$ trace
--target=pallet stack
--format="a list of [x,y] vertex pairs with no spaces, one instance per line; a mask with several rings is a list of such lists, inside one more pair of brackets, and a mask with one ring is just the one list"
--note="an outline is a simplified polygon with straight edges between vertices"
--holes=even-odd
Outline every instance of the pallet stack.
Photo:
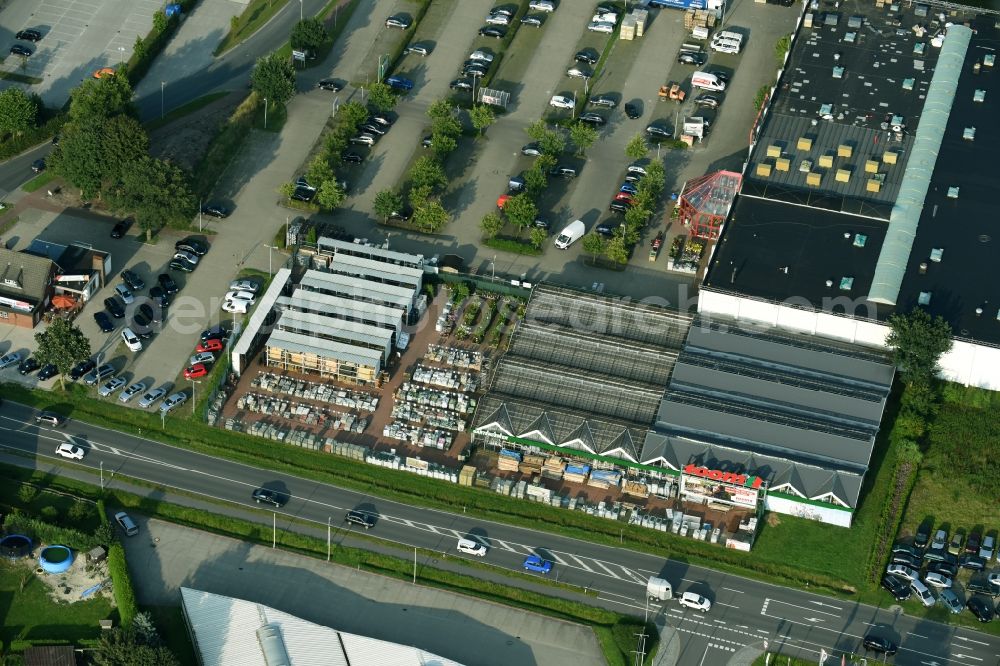
[[634,497],[643,498],[647,498],[649,494],[648,488],[645,484],[633,481],[626,481],[623,486],[623,493]]
[[699,9],[689,9],[685,12],[684,19],[684,29],[689,32],[696,27],[702,27],[713,28],[716,18],[714,11]]
[[534,475],[540,473],[544,462],[544,456],[536,455],[525,455],[518,467],[518,471],[524,474]]
[[468,486],[473,486],[475,482],[477,471],[475,467],[470,465],[466,465],[460,470],[459,479],[459,485]]
[[518,471],[518,468],[521,461],[521,454],[515,451],[501,450],[498,459],[497,465],[499,470],[503,471],[514,472]]
[[584,483],[586,480],[590,470],[590,467],[586,465],[567,465],[565,468],[563,478],[566,481],[574,483]]
[[565,464],[562,459],[556,456],[553,456],[546,459],[542,467],[542,475],[547,478],[558,480],[563,479]]

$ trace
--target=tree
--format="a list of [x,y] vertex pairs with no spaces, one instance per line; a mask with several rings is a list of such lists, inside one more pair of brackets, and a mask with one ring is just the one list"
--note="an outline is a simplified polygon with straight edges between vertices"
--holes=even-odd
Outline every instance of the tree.
[[649,192],[655,200],[662,194],[665,183],[665,170],[661,161],[653,161],[645,167],[646,173],[640,180],[638,186],[639,190]]
[[151,644],[145,642],[137,630],[132,627],[124,628],[118,627],[102,632],[98,646],[91,655],[92,662],[97,666],[179,666],[180,662],[167,648],[157,643]]
[[615,236],[621,236],[623,247],[630,248],[635,246],[639,239],[639,227],[626,221],[626,223],[619,226],[614,233]]
[[625,225],[637,229],[643,227],[651,215],[651,213],[646,209],[638,206],[634,206],[625,211],[624,217]]
[[566,140],[561,134],[553,131],[547,131],[539,140],[539,149],[544,154],[553,156],[557,156],[565,150]]
[[508,199],[504,206],[504,212],[511,223],[518,227],[520,233],[524,229],[531,226],[536,218],[538,213],[537,206],[527,193],[522,193]]
[[166,29],[168,25],[168,19],[163,11],[157,8],[153,15],[153,26],[155,34],[162,34]]
[[543,120],[538,120],[525,128],[526,133],[528,134],[530,138],[539,143],[545,135],[550,131]]
[[320,154],[315,156],[308,166],[306,173],[306,179],[309,184],[313,186],[317,186],[327,181],[335,180],[336,176],[325,155]]
[[777,62],[779,67],[783,66],[786,53],[787,53],[791,45],[791,34],[783,36],[776,41],[774,49]]
[[171,163],[149,157],[145,157],[124,174],[121,180],[108,190],[108,202],[114,210],[134,212],[137,221],[149,240],[152,233],[169,224],[180,226],[186,225],[197,210],[196,198],[189,188],[184,172]]
[[398,97],[393,92],[391,88],[386,84],[382,82],[374,82],[368,88],[369,105],[381,112],[386,112],[392,109],[398,101]]
[[373,200],[373,210],[386,222],[392,213],[401,211],[403,207],[403,200],[401,194],[393,190],[384,190],[377,193]]
[[149,148],[149,139],[145,129],[135,118],[125,115],[120,115],[108,119],[104,122],[100,138],[103,159],[102,178],[106,183],[121,180],[125,172],[132,169],[135,164],[148,156]]
[[950,350],[952,345],[950,325],[941,317],[932,318],[930,314],[919,307],[906,314],[892,314],[889,319],[891,330],[886,339],[886,345],[893,349],[895,363],[900,370],[907,385],[918,380],[930,385],[938,370],[937,362],[941,355]]
[[434,190],[444,187],[448,182],[447,177],[441,164],[435,157],[427,156],[423,156],[415,161],[410,171],[410,180],[414,187],[419,187],[424,185],[429,186]]
[[535,197],[545,189],[547,184],[547,178],[545,172],[541,169],[536,161],[534,165],[523,173],[525,184],[525,189],[529,196]]
[[606,240],[600,235],[595,232],[591,232],[583,237],[582,246],[585,252],[592,255],[592,262],[596,260],[597,256],[604,253],[606,245]]
[[320,48],[329,37],[324,23],[320,18],[311,17],[297,22],[293,27],[290,39],[290,44],[293,49],[314,51]]
[[627,263],[629,256],[629,247],[625,245],[623,234],[617,232],[608,242],[605,248],[605,255],[610,260],[616,263],[621,264]]
[[104,161],[104,148],[102,140],[103,117],[85,117],[64,125],[58,146],[52,151],[47,159],[48,168],[79,189],[85,199],[91,199],[99,195],[108,167]]
[[442,133],[434,129],[431,140],[431,148],[435,155],[442,158],[454,150],[457,146],[457,141],[452,134]]
[[431,104],[426,113],[434,121],[453,119],[457,108],[447,100],[442,99],[436,101]]
[[533,227],[529,233],[529,238],[531,243],[535,248],[540,249],[547,238],[548,234],[546,230],[538,227]]
[[570,128],[570,137],[577,149],[576,154],[581,157],[599,138],[598,130],[588,124],[577,121]]
[[310,226],[305,239],[306,244],[316,246],[318,239],[318,232],[315,226]]
[[422,207],[428,200],[433,191],[431,185],[421,185],[417,186],[411,186],[409,193],[409,201],[411,206],[415,209]]
[[92,352],[89,340],[78,327],[66,319],[62,318],[55,318],[44,331],[34,334],[38,346],[35,356],[41,365],[54,364],[59,374],[61,387],[65,376],[69,374],[75,364],[90,357]]
[[277,191],[281,194],[283,198],[287,199],[291,199],[297,187],[294,182],[288,181],[280,185]]
[[636,160],[644,158],[648,153],[649,147],[645,139],[642,135],[637,133],[630,139],[625,148],[625,155],[631,159]]
[[337,116],[344,123],[349,125],[352,134],[356,127],[365,121],[369,114],[367,109],[364,105],[357,101],[350,101],[338,107]]
[[340,184],[335,178],[322,181],[317,191],[315,199],[316,203],[327,210],[331,210],[341,205],[346,198],[346,193]]
[[133,56],[136,62],[141,62],[148,56],[149,50],[144,39],[141,35],[137,34],[133,46]]
[[37,117],[38,107],[36,102],[19,88],[11,87],[0,92],[0,133],[8,133],[18,135],[34,126]]
[[295,69],[290,60],[282,57],[275,52],[257,59],[251,75],[251,85],[254,91],[271,104],[285,104],[295,93]]
[[558,164],[558,160],[555,155],[543,154],[535,158],[533,166],[537,167],[542,173],[546,173]]
[[133,90],[123,69],[118,69],[114,75],[104,76],[99,79],[89,78],[71,91],[71,100],[69,114],[71,121],[79,121],[90,118],[108,118],[123,114],[137,116],[135,108],[132,102]]
[[470,120],[473,127],[479,131],[481,136],[489,126],[495,122],[496,118],[495,112],[490,105],[482,104],[475,104],[469,111]]
[[480,223],[480,228],[484,236],[488,238],[495,238],[504,227],[504,221],[497,212],[490,212],[483,217]]
[[436,232],[446,225],[450,217],[448,213],[438,201],[434,200],[429,200],[414,210],[413,217],[413,221],[416,226],[427,232]]

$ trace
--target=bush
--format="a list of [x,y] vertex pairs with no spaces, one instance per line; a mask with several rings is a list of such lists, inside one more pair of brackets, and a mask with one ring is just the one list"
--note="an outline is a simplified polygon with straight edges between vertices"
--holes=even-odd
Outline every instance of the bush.
[[108,551],[108,571],[112,580],[114,597],[117,605],[122,626],[130,626],[138,610],[133,588],[129,574],[123,546],[119,543],[112,543]]
[[36,497],[39,491],[33,486],[25,484],[20,487],[18,491],[18,499],[25,504],[30,504]]
[[59,513],[55,506],[48,505],[43,507],[40,511],[42,517],[49,521],[53,521],[57,520]]
[[20,154],[26,150],[51,138],[58,133],[67,119],[66,113],[59,113],[39,126],[29,129],[18,135],[12,135],[5,138],[0,144],[0,160],[6,160]]
[[37,543],[62,544],[79,551],[88,551],[99,544],[93,535],[86,534],[75,529],[56,526],[42,520],[19,513],[8,515],[4,523],[4,528],[7,532],[27,535]]
[[754,109],[759,111],[763,105],[770,90],[770,86],[764,85],[759,88],[754,97],[753,100]]
[[518,254],[536,256],[542,254],[542,249],[535,246],[529,241],[511,238],[499,237],[488,239],[483,241],[486,246],[499,250]]

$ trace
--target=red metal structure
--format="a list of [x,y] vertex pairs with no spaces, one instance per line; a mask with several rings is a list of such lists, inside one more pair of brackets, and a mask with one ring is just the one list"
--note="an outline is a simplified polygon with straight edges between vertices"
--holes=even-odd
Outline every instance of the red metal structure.
[[728,171],[719,171],[687,182],[681,195],[679,205],[680,211],[679,218],[682,224],[688,227],[690,236],[713,240],[719,237],[722,225],[727,217],[736,195],[741,186],[742,178],[739,173]]

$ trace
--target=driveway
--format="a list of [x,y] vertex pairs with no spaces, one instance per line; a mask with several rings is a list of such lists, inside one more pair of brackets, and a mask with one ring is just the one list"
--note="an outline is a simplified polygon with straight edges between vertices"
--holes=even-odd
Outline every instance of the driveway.
[[12,0],[0,14],[0,22],[11,31],[11,42],[15,32],[27,27],[37,28],[43,33],[43,39],[31,47],[36,53],[25,59],[7,56],[2,69],[43,79],[42,83],[30,86],[3,81],[0,88],[14,85],[41,96],[48,107],[61,107],[68,98],[70,90],[102,67],[114,67],[130,57],[137,35],[145,36],[152,27],[152,16],[163,4],[155,0]]
[[141,604],[179,605],[181,586],[254,601],[330,628],[419,647],[467,665],[572,666],[598,666],[604,663],[595,635],[586,627],[475,599],[304,557],[133,515],[140,528],[139,536],[123,539],[138,599]]

